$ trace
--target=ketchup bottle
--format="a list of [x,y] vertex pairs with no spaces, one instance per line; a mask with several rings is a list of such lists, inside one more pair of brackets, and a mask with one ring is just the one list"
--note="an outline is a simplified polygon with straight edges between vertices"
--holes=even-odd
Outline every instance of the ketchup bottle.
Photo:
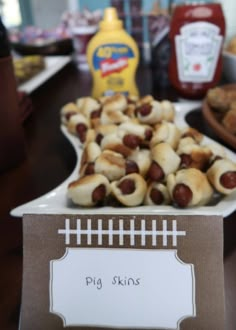
[[215,86],[219,82],[222,72],[222,47],[225,34],[225,21],[222,8],[219,3],[198,3],[194,2],[194,4],[182,4],[175,7],[171,21],[170,31],[171,53],[169,65],[169,78],[172,85],[182,97],[192,99],[199,99],[204,97],[208,89]]
[[6,30],[0,18],[0,173],[6,170],[18,165],[25,155],[25,148],[23,130],[20,120],[20,115],[18,105],[17,89],[9,43]]

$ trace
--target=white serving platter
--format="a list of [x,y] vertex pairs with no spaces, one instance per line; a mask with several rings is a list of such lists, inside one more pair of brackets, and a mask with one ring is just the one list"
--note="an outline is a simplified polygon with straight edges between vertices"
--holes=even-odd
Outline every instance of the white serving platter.
[[44,83],[59,71],[67,64],[72,60],[71,56],[48,56],[44,58],[45,60],[45,69],[40,72],[29,80],[22,84],[18,86],[18,90],[26,93],[29,94],[31,93]]
[[[126,207],[104,207],[82,208],[69,202],[67,196],[67,187],[70,182],[77,179],[80,162],[81,149],[79,140],[74,136],[67,132],[66,127],[62,126],[61,128],[63,133],[73,146],[77,154],[77,163],[71,175],[62,183],[57,187],[43,196],[17,207],[10,212],[12,216],[21,217],[25,214],[108,214],[134,214],[173,215],[218,215],[225,217],[235,211],[236,207],[236,192],[235,192],[228,196],[223,197],[210,205],[182,209],[170,205],[150,206]],[[198,108],[203,104],[200,102],[181,102],[179,103],[175,103],[176,114],[175,121],[178,127],[183,128],[189,126],[185,120],[186,115],[193,110]],[[225,147],[227,157],[236,162],[236,154]],[[202,144],[218,143],[205,136]]]

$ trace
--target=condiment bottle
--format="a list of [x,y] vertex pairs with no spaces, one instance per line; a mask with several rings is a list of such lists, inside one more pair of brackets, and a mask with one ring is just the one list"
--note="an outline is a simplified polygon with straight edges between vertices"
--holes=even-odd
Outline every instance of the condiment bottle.
[[96,98],[102,96],[111,95],[118,92],[127,95],[138,95],[138,90],[135,81],[135,75],[139,60],[139,53],[138,48],[134,40],[123,28],[123,23],[118,17],[116,9],[111,7],[105,9],[104,13],[104,17],[99,26],[99,30],[96,34],[90,41],[87,50],[87,56],[88,62],[93,78],[93,83],[92,96]]
[[175,7],[172,18],[170,30],[171,54],[169,65],[169,78],[171,83],[182,97],[193,99],[199,99],[204,97],[208,89],[215,86],[220,80],[222,72],[222,47],[225,34],[225,21],[222,9],[220,3],[201,3],[195,2],[192,4],[182,4]]
[[0,173],[15,166],[25,157],[25,148],[23,130],[20,120],[20,116],[18,104],[16,81],[15,79],[12,59],[6,30],[0,16]]

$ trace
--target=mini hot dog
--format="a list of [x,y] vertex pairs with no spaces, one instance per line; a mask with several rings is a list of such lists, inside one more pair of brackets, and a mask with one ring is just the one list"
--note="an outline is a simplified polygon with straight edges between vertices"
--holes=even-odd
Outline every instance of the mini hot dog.
[[146,181],[144,179],[141,175],[136,173],[132,173],[132,174],[127,175],[120,179],[121,180],[111,182],[111,189],[112,193],[117,200],[123,205],[128,206],[136,206],[141,205],[143,201],[146,193],[147,187]]
[[207,204],[211,199],[213,194],[213,190],[204,173],[197,169],[193,168],[183,169],[176,172],[178,173],[168,175],[167,180],[167,187],[171,197],[173,203],[179,207],[183,207],[183,208],[187,207],[203,205]]
[[181,133],[177,126],[174,124],[170,122],[163,122],[163,123],[156,125],[154,130],[152,138],[150,142],[150,146],[151,148],[155,146],[157,144],[161,142],[165,142],[171,145],[172,148],[175,149],[177,148]]
[[227,195],[231,193],[236,190],[236,164],[231,161],[232,160],[227,159],[223,158],[225,159],[216,159],[210,168],[208,169],[207,174],[208,179],[217,191],[223,194]]
[[101,202],[106,198],[110,192],[110,185],[108,179],[104,176],[100,174],[91,174],[93,175],[88,175],[78,179],[72,182],[68,185],[68,196],[74,203],[79,205],[88,207],[96,205]]
[[205,171],[209,164],[212,156],[212,152],[209,148],[205,146],[201,146],[197,144],[187,144],[178,149],[177,152],[181,159],[180,168],[187,168],[192,167]]
[[170,196],[167,188],[164,184],[155,182],[152,182],[148,185],[147,190],[144,202],[145,205],[165,205],[170,203]]
[[173,149],[168,143],[160,143],[155,146],[155,147],[151,149],[151,152],[152,162],[147,175],[150,180],[159,182],[164,180],[168,174],[175,172],[178,168],[180,164],[180,158]]
[[126,161],[122,155],[113,151],[109,150],[104,150],[96,159],[94,163],[94,171],[95,173],[99,173],[105,175],[108,179],[110,181],[118,180],[119,179],[125,175],[126,171]]
[[75,103],[71,102],[63,106],[61,110],[61,121],[63,124],[67,124],[68,120],[69,122],[70,117],[78,113],[79,113],[79,109]]
[[144,177],[146,177],[146,175],[151,164],[151,153],[149,149],[139,149],[134,151],[133,151],[129,157],[127,159],[132,161],[137,165],[139,170],[138,173],[139,173]]
[[67,126],[69,131],[70,132],[75,135],[77,135],[82,144],[83,143],[84,143],[86,139],[86,134],[89,128],[90,128],[90,124],[87,118],[83,115],[79,113],[75,115],[74,115],[69,118]]

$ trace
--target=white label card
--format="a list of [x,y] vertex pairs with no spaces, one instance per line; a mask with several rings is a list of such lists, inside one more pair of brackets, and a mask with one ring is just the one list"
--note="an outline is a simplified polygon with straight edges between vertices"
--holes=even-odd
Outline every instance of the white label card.
[[69,326],[97,326],[127,328],[146,328],[155,329],[159,328],[176,329],[184,318],[196,316],[194,265],[190,264],[185,264],[178,258],[176,250],[154,250],[107,248],[66,248],[66,253],[62,258],[50,261],[50,312],[59,315],[63,320],[64,327]]

